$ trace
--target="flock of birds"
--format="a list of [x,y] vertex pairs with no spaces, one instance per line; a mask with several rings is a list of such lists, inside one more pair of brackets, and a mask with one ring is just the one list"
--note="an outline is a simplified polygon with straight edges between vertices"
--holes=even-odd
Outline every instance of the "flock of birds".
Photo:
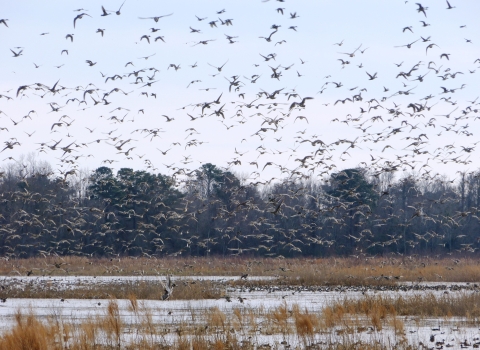
[[[475,95],[465,98],[471,86],[466,82],[480,66],[480,57],[467,62],[461,53],[445,49],[444,38],[435,37],[435,27],[445,25],[430,17],[431,8],[419,3],[404,2],[411,12],[408,26],[391,29],[405,36],[405,41],[388,49],[397,51],[398,62],[381,62],[369,52],[382,49],[358,43],[346,50],[347,40],[332,41],[331,46],[337,72],[314,78],[317,83],[315,90],[303,95],[296,86],[286,87],[286,81],[301,85],[308,67],[317,63],[304,57],[285,64],[284,57],[292,57],[283,48],[301,41],[303,13],[298,13],[286,0],[262,1],[274,17],[264,32],[256,34],[254,46],[262,45],[257,60],[246,65],[237,56],[200,63],[206,53],[194,47],[212,48],[221,57],[221,45],[242,45],[242,36],[219,33],[220,29],[233,32],[240,21],[225,8],[191,18],[191,24],[184,29],[192,38],[191,42],[172,44],[176,33],[163,34],[178,14],[170,13],[153,16],[139,16],[135,20],[141,31],[134,46],[150,49],[152,53],[123,62],[102,62],[86,57],[76,61],[72,57],[84,56],[82,47],[76,53],[76,46],[96,39],[95,50],[111,49],[120,51],[125,42],[111,39],[111,29],[105,25],[106,17],[114,17],[120,21],[133,4],[126,0],[116,9],[74,9],[70,31],[62,34],[63,46],[48,47],[63,63],[53,67],[56,78],[40,83],[34,77],[0,92],[0,130],[2,165],[0,176],[6,176],[9,162],[20,166],[25,160],[20,154],[33,151],[41,157],[58,161],[52,175],[59,175],[66,182],[81,175],[83,166],[90,165],[122,168],[140,165],[150,172],[165,172],[179,183],[195,175],[199,164],[212,162],[230,171],[247,171],[246,181],[263,187],[286,179],[325,179],[345,166],[367,168],[372,176],[404,171],[417,172],[423,179],[432,180],[441,175],[435,170],[444,165],[464,169],[471,165],[477,154],[474,134],[480,101]],[[10,47],[11,60],[23,60],[22,64],[32,77],[47,66],[32,61],[43,57],[31,55],[28,47]],[[20,19],[0,18],[0,35],[7,36],[9,31],[23,31]],[[184,60],[157,66],[169,57],[162,45],[170,49],[191,52]],[[81,85],[69,84],[75,71],[80,71],[74,78],[81,80],[99,66],[111,72],[98,71],[94,82]],[[467,25],[458,22],[452,37],[467,35]],[[435,2],[430,6],[451,12],[459,10],[447,1],[445,5]],[[192,96],[198,101],[178,105],[177,91],[182,91],[181,102]],[[342,80],[349,76],[359,77],[356,87]],[[420,96],[415,93],[428,83],[431,92]],[[335,117],[328,119],[317,117],[319,109]],[[472,38],[461,38],[463,45],[477,45]],[[376,71],[375,66],[391,65],[387,72]],[[89,22],[99,29],[87,33],[85,28]],[[38,40],[55,33],[37,32]],[[169,102],[164,97],[170,89],[174,91]],[[228,159],[221,159],[231,147],[233,152]],[[363,63],[363,58],[373,60],[373,64]],[[176,73],[181,75],[185,82],[176,80]],[[175,160],[166,165],[164,159]],[[280,209],[281,201],[273,213]]]

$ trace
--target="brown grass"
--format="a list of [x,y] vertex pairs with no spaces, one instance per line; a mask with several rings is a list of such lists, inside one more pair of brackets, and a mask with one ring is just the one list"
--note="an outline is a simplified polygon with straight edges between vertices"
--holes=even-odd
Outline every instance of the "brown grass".
[[298,306],[299,305],[293,305],[293,315],[295,322],[296,333],[300,343],[302,344],[305,349],[313,345],[315,341],[315,334],[319,329],[319,320],[317,315],[309,313],[310,312],[306,309],[302,312]]
[[[323,286],[362,286],[367,287],[394,286],[400,282],[476,282],[480,271],[480,260],[468,259],[452,259],[434,260],[426,258],[392,258],[356,259],[352,258],[340,259],[271,259],[253,260],[237,258],[193,259],[138,259],[122,258],[111,261],[107,259],[92,259],[69,257],[63,259],[48,257],[44,259],[9,260],[0,262],[0,271],[10,270],[9,275],[22,274],[26,271],[33,271],[33,275],[46,271],[39,268],[35,270],[32,266],[49,266],[61,263],[60,268],[53,267],[49,272],[53,274],[100,275],[121,275],[141,272],[146,275],[159,275],[164,279],[166,274],[172,274],[173,278],[184,275],[193,275],[192,280],[179,282],[171,298],[184,300],[220,298],[225,285],[212,281],[195,281],[195,275],[233,275],[239,277],[228,284],[233,287],[262,287],[277,286],[281,287],[300,286],[304,287]],[[137,281],[128,281],[105,283],[79,285],[67,290],[60,289],[54,284],[40,285],[30,284],[25,288],[9,291],[0,291],[0,297],[85,299],[128,298],[128,294],[135,293],[139,299],[160,299],[163,289],[158,281],[142,280],[140,276]],[[248,277],[246,281],[239,278],[244,273],[259,276],[278,277],[273,279],[253,280]]]
[[335,304],[332,308],[339,308],[348,309],[350,313],[364,314],[368,317],[373,317],[383,319],[388,315],[432,317],[448,317],[455,316],[459,317],[476,318],[480,317],[480,296],[478,293],[464,292],[450,293],[439,295],[428,292],[409,296],[390,296],[386,295],[372,296],[366,296],[356,300],[347,298]]
[[[324,308],[320,315],[316,318],[318,322],[314,328],[317,332],[331,334],[331,329],[335,330],[336,337],[331,337],[331,342],[327,348],[335,348],[333,343],[342,337],[349,341],[349,348],[356,348],[352,342],[356,333],[379,331],[386,328],[391,329],[394,336],[391,340],[397,349],[411,348],[412,344],[408,344],[405,329],[405,321],[410,318],[410,324],[414,322],[417,327],[421,326],[423,319],[427,322],[432,318],[442,319],[446,320],[453,316],[459,318],[455,320],[456,326],[479,327],[480,297],[477,293],[465,292],[458,292],[453,294],[436,295],[432,293],[428,293],[406,296],[377,296],[365,295],[359,299],[345,298],[332,303]],[[360,348],[375,348],[378,344],[371,344],[367,343],[361,343]],[[297,328],[297,334],[301,333]]]
[[[130,296],[134,294],[140,299],[149,300],[160,300],[164,292],[160,281],[148,280],[138,280],[136,281],[124,280],[107,283],[96,283],[76,284],[74,288],[63,288],[56,283],[19,285],[16,281],[7,282],[3,283],[5,289],[0,291],[0,297],[17,298],[79,299],[107,299],[111,298],[122,299],[130,299]],[[217,299],[221,297],[225,288],[222,284],[212,281],[192,281],[178,282],[170,299],[172,300]]]
[[[151,318],[155,311],[147,308],[133,294],[129,296],[129,311],[136,320],[131,324],[126,324],[120,316],[120,312],[117,301],[112,299],[104,309],[104,313],[90,318],[78,324],[63,320],[61,316],[55,315],[42,322],[31,313],[23,314],[17,311],[15,325],[0,337],[0,349],[71,349],[78,350],[131,349],[199,349],[268,349],[258,342],[257,335],[275,336],[278,342],[286,345],[294,341],[300,348],[311,349],[384,349],[392,345],[397,349],[406,349],[417,348],[406,341],[403,315],[428,317],[463,316],[475,323],[480,313],[480,297],[473,293],[459,293],[454,296],[447,295],[437,296],[430,294],[423,295],[390,297],[366,295],[356,300],[347,298],[337,301],[326,307],[321,314],[311,313],[307,308],[301,309],[297,304],[289,305],[285,303],[272,309],[258,308],[233,308],[233,315],[229,316],[219,308],[215,307],[197,314],[192,310],[192,323],[183,320],[179,323],[154,323]],[[378,344],[373,337],[371,341],[359,341],[357,334],[375,329],[379,330],[390,326],[394,331],[394,339],[389,339],[389,344]],[[321,333],[325,335],[320,343],[318,337]]]
[[58,275],[95,276],[109,275],[113,276],[152,275],[164,276],[170,274],[177,276],[198,276],[203,275],[240,276],[246,273],[257,276],[280,276],[285,284],[296,285],[368,285],[382,283],[393,283],[399,280],[407,281],[464,282],[475,282],[480,272],[480,259],[468,258],[452,258],[434,259],[426,257],[404,257],[392,256],[388,257],[362,258],[293,259],[265,258],[256,259],[235,257],[187,258],[132,258],[98,259],[72,256],[60,257],[47,256],[43,258],[17,259],[5,259],[0,261],[0,275],[20,276],[30,274],[34,276],[43,275],[60,276]]
[[40,350],[47,349],[51,336],[51,332],[49,332],[49,328],[45,326],[31,314],[24,316],[20,311],[15,316],[16,324],[13,329],[2,337],[0,344],[0,349],[21,350]]
[[368,325],[368,329],[380,331],[386,326],[392,328],[399,341],[405,342],[405,324],[401,317],[416,317],[417,322],[425,318],[449,318],[453,316],[462,318],[461,324],[478,327],[480,314],[480,297],[477,293],[465,292],[437,295],[428,292],[420,294],[406,296],[366,295],[359,299],[347,298],[339,300],[324,308],[320,318],[321,327],[327,328],[340,327],[341,333],[348,332],[354,326],[359,330],[366,331],[365,325]]
[[121,346],[122,329],[123,325],[120,316],[118,304],[115,300],[110,300],[107,307],[106,316],[103,323],[101,324],[102,326],[101,330],[105,332],[108,344],[112,347],[116,347],[120,348]]

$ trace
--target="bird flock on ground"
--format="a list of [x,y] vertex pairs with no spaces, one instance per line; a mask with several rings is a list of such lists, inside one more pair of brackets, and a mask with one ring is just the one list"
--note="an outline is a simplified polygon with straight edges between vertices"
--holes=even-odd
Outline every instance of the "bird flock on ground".
[[[434,35],[443,24],[430,14],[448,10],[447,16],[459,10],[453,2],[433,2],[429,5],[404,1],[391,6],[405,6],[411,14],[405,27],[385,29],[399,33],[406,39],[387,48],[370,46],[367,38],[332,38],[330,47],[324,48],[337,70],[311,79],[317,84],[305,83],[316,58],[300,57],[290,61],[295,43],[305,35],[314,37],[320,33],[304,32],[302,19],[309,16],[296,10],[295,2],[268,0],[249,5],[261,7],[271,15],[263,32],[243,35],[235,30],[242,20],[229,11],[228,6],[192,16],[183,30],[192,40],[181,42],[176,32],[167,30],[183,14],[171,12],[127,18],[134,4],[125,0],[115,10],[107,7],[70,9],[71,24],[68,33],[32,32],[38,42],[49,36],[61,38],[46,48],[59,64],[41,62],[41,53],[32,54],[28,46],[2,47],[4,68],[19,64],[29,73],[6,80],[15,84],[0,92],[1,181],[5,184],[14,176],[16,187],[3,193],[3,239],[5,244],[26,245],[22,237],[33,224],[40,233],[50,223],[57,233],[102,232],[135,231],[122,249],[106,250],[111,254],[126,253],[137,240],[141,228],[157,233],[158,222],[179,234],[185,231],[183,248],[174,243],[169,251],[183,253],[191,249],[191,234],[196,224],[196,244],[210,252],[210,230],[198,228],[199,217],[205,210],[214,220],[221,217],[229,234],[225,250],[236,254],[253,250],[240,248],[241,239],[232,225],[234,214],[259,208],[244,191],[253,186],[264,200],[263,215],[253,220],[255,228],[262,226],[267,216],[307,216],[305,206],[300,210],[287,200],[305,196],[305,186],[287,187],[293,183],[320,182],[329,186],[342,186],[357,179],[357,172],[341,171],[349,167],[371,178],[381,199],[389,195],[388,187],[378,185],[378,181],[405,172],[412,174],[409,179],[449,183],[436,169],[459,169],[460,176],[476,179],[477,144],[475,132],[479,112],[478,86],[472,85],[480,64],[480,56],[472,58],[462,52],[461,45],[477,47],[466,23],[451,23],[451,37],[458,41],[453,45],[445,38]],[[103,175],[112,180],[111,173],[86,171],[86,167],[125,169],[136,167],[145,172],[162,173],[185,203],[164,215],[141,213],[142,199],[127,197],[91,208],[72,205],[78,221],[63,222],[60,215],[47,220],[39,210],[12,205],[17,202],[53,202],[51,196],[59,196],[54,211],[68,210],[61,205],[79,201]],[[350,187],[323,206],[322,213],[349,209],[353,202],[363,216],[372,212],[359,186]],[[31,182],[38,174],[70,189],[79,188],[62,200],[59,194],[40,195],[32,192]],[[125,17],[137,28],[135,42],[127,43],[114,37],[112,19],[121,24]],[[7,37],[11,31],[22,31],[21,18],[0,18],[0,34]],[[95,51],[110,50],[108,63],[86,56],[83,47],[90,42],[96,42],[88,54],[99,57]],[[219,192],[213,200],[214,189],[235,195],[233,208],[219,205]],[[463,203],[451,213],[452,220],[477,214]],[[423,204],[408,203],[413,211],[405,221],[426,217]],[[293,231],[282,247],[290,252],[301,252]],[[134,220],[133,226],[111,226],[115,215]],[[235,190],[227,189],[225,182],[229,175],[242,180]],[[86,213],[104,221],[100,226],[87,228]],[[382,51],[395,52],[396,62],[378,61]],[[310,237],[310,243],[332,246],[336,240]],[[186,52],[181,61],[171,61],[168,50]],[[163,250],[165,241],[157,236],[156,247],[145,254]],[[254,56],[242,52],[246,40],[255,48]],[[57,164],[38,169],[38,159],[44,158]],[[329,221],[345,227],[345,217],[330,216]],[[353,228],[346,236],[358,242],[360,229]],[[124,57],[123,46],[127,47],[131,59],[121,63],[116,57]],[[53,72],[48,80],[38,82],[43,70]],[[84,200],[105,200],[98,191]],[[47,251],[44,246],[27,249],[30,254]],[[411,232],[422,237],[438,238],[435,233]],[[62,252],[81,251],[69,242]],[[234,52],[233,57],[222,57],[223,46]],[[82,244],[93,245],[115,241],[102,239]],[[403,235],[399,234],[385,241],[396,244]],[[50,239],[54,246],[50,251],[57,251],[61,240]],[[140,57],[132,47],[151,52]],[[203,191],[191,189],[203,181]],[[85,83],[84,77],[95,77],[93,82]],[[311,197],[318,203],[321,192]],[[203,209],[215,205],[215,212]],[[272,194],[283,187],[286,192]],[[268,253],[272,245],[264,244]],[[337,203],[341,197],[348,203]]]

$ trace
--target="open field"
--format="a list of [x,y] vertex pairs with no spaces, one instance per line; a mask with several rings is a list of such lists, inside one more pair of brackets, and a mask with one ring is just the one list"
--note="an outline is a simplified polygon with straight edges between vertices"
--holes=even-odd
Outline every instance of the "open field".
[[[272,298],[266,298],[260,293],[254,293],[240,301],[242,293],[232,291],[230,302],[226,299],[199,301],[140,301],[133,295],[123,300],[76,300],[14,299],[0,308],[1,317],[5,320],[1,329],[0,348],[5,349],[183,349],[290,349],[417,349],[423,344],[429,348],[444,346],[456,348],[478,346],[480,339],[478,328],[480,294],[475,292],[435,293],[415,293],[401,294],[388,292],[368,293],[364,294],[349,292],[343,295],[336,293],[297,293],[284,298],[277,294]],[[471,311],[466,305],[476,305]]]
[[285,290],[295,287],[305,288],[311,291],[330,287],[379,289],[386,288],[390,290],[406,289],[411,290],[418,289],[417,283],[472,283],[467,288],[474,288],[480,274],[480,262],[474,259],[456,258],[443,259],[391,257],[382,258],[278,259],[203,258],[149,259],[144,258],[90,259],[75,257],[53,257],[18,260],[1,260],[0,271],[4,276],[1,283],[0,298],[43,298],[106,299],[110,298],[125,299],[129,294],[134,294],[141,299],[160,299],[163,291],[158,280],[168,275],[179,281],[171,298],[183,300],[220,298],[226,287],[267,290],[273,288]]
[[90,258],[70,256],[50,256],[26,259],[0,259],[0,275],[9,276],[163,276],[167,275],[182,276],[239,276],[246,274],[253,276],[277,276],[285,279],[287,284],[302,284],[317,285],[339,284],[354,285],[371,284],[379,280],[423,281],[436,282],[475,282],[480,274],[480,260],[470,256],[466,257],[460,255],[441,259],[428,257],[415,257],[390,254],[384,257],[369,257],[360,255],[348,258],[331,258],[315,259],[311,258],[285,259],[278,258],[216,257],[162,258],[135,258],[131,257],[113,258]]
[[[50,257],[45,259],[11,260],[2,262],[0,317],[3,321],[0,330],[0,349],[208,349],[405,349],[450,347],[454,348],[480,346],[480,288],[476,281],[480,269],[478,260],[460,258],[442,259],[397,257],[362,259],[267,259],[257,260],[233,258],[221,259],[95,259]],[[169,300],[161,301],[166,275],[171,275],[175,287]]]

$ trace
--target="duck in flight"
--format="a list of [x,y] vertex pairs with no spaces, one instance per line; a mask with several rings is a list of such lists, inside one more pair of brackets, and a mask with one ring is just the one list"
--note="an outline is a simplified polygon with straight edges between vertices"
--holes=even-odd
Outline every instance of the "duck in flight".
[[162,18],[167,17],[173,15],[173,13],[169,13],[171,14],[166,15],[150,17],[139,17],[139,19],[152,19],[156,22],[157,22]]

